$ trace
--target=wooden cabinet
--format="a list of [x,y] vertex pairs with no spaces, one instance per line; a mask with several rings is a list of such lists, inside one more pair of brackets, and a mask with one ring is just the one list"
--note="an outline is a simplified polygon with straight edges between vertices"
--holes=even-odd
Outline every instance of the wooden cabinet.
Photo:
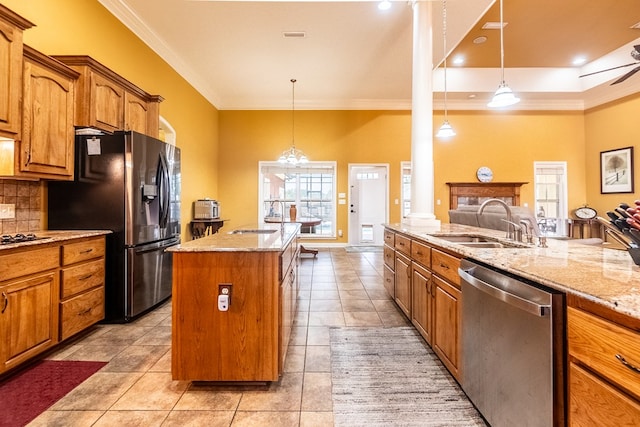
[[460,350],[460,311],[461,291],[447,282],[443,280],[434,274],[432,287],[433,299],[433,333],[431,345],[434,351],[455,378],[460,380],[459,370]]
[[77,73],[63,64],[25,45],[24,53],[22,138],[19,142],[16,156],[15,175],[21,176],[72,180],[74,171],[74,134],[75,83],[78,77]]
[[22,67],[23,45],[23,31],[35,25],[0,4],[0,135],[12,139],[19,138],[21,127],[20,101],[22,90]]
[[104,286],[105,270],[105,249],[104,238],[94,238],[62,245],[62,253],[60,317],[60,339],[64,340],[72,336],[103,319],[105,314]]
[[[572,306],[567,309],[567,335],[569,362],[568,378],[569,407],[568,414],[569,425],[574,426],[596,425],[601,426],[635,426],[640,418],[640,335],[636,321],[631,320],[629,325],[622,325]],[[576,301],[575,297],[568,301]]]
[[412,323],[425,339],[429,345],[432,343],[433,306],[432,289],[432,275],[430,271],[414,262],[412,268],[412,295],[411,318]]
[[76,115],[75,125],[79,126],[94,127],[109,132],[120,130],[131,130],[158,138],[159,132],[159,104],[162,100],[161,96],[149,94],[90,57],[86,56],[53,56],[79,73]]
[[384,233],[384,243],[383,247],[384,269],[383,276],[384,282],[384,286],[391,298],[395,300],[395,251],[394,247],[395,243],[395,233],[385,228]]
[[18,366],[74,334],[92,325],[104,317],[104,262],[105,238],[101,236],[70,241],[62,245],[53,243],[0,251],[0,373]]
[[395,301],[403,312],[411,319],[411,260],[397,251],[395,258]]

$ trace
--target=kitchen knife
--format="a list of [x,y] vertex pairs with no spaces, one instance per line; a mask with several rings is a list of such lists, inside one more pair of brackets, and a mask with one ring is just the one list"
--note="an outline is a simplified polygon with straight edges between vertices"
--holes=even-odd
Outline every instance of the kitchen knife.
[[629,224],[628,226],[627,223],[624,219],[619,219],[615,221],[615,225],[617,226],[620,231],[624,231],[624,230],[629,228]]
[[605,234],[607,235],[617,242],[622,245],[625,249],[636,248],[638,247],[636,243],[631,243],[619,236],[619,232],[615,232],[611,229],[605,229]]
[[631,215],[628,214],[625,209],[624,209],[620,207],[616,207],[614,210],[618,213],[624,218],[631,218]]
[[631,207],[630,207],[626,209],[626,212],[633,216],[634,215],[638,213],[639,213],[637,208]]
[[623,232],[627,239],[626,239],[629,243],[630,246],[633,247],[637,248],[640,242],[637,242],[633,236],[630,231],[632,229],[626,228],[628,229],[623,230]]
[[621,208],[625,210],[629,208],[630,207],[629,205],[625,203],[622,203],[618,206]]
[[634,229],[640,230],[640,223],[638,223],[635,219],[631,218],[627,218],[626,223],[632,228],[636,228]]
[[633,239],[640,245],[640,231],[634,228],[631,228],[629,231]]

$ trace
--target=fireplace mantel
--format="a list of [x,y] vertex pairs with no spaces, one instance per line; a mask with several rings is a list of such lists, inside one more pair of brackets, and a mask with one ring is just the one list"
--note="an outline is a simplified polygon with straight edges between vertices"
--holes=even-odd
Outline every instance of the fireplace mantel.
[[485,200],[491,198],[497,198],[503,200],[509,205],[516,206],[520,206],[520,194],[521,186],[529,182],[492,182],[486,183],[478,182],[464,183],[448,182],[447,184],[450,188],[450,198],[449,209],[456,209],[461,205],[479,205]]

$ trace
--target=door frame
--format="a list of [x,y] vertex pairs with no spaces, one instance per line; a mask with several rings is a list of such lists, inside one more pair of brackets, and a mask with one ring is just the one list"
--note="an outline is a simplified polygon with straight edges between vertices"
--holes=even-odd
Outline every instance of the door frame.
[[351,211],[352,180],[352,173],[354,169],[375,167],[376,168],[384,168],[385,178],[384,213],[384,223],[388,223],[389,219],[389,172],[390,168],[388,163],[348,163],[348,190],[349,188],[347,204],[348,203],[347,209],[348,221],[347,227],[348,233],[348,245],[359,245],[356,241],[355,236],[352,235],[351,231],[353,227]]

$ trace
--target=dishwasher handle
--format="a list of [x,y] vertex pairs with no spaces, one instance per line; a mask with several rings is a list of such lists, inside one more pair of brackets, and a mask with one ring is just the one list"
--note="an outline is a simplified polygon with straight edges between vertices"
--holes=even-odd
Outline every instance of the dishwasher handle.
[[510,305],[518,308],[526,312],[539,317],[544,317],[551,312],[551,306],[537,303],[526,299],[522,297],[494,286],[472,275],[473,269],[476,267],[472,267],[467,270],[460,268],[458,270],[460,277],[470,285],[481,291],[486,293]]

